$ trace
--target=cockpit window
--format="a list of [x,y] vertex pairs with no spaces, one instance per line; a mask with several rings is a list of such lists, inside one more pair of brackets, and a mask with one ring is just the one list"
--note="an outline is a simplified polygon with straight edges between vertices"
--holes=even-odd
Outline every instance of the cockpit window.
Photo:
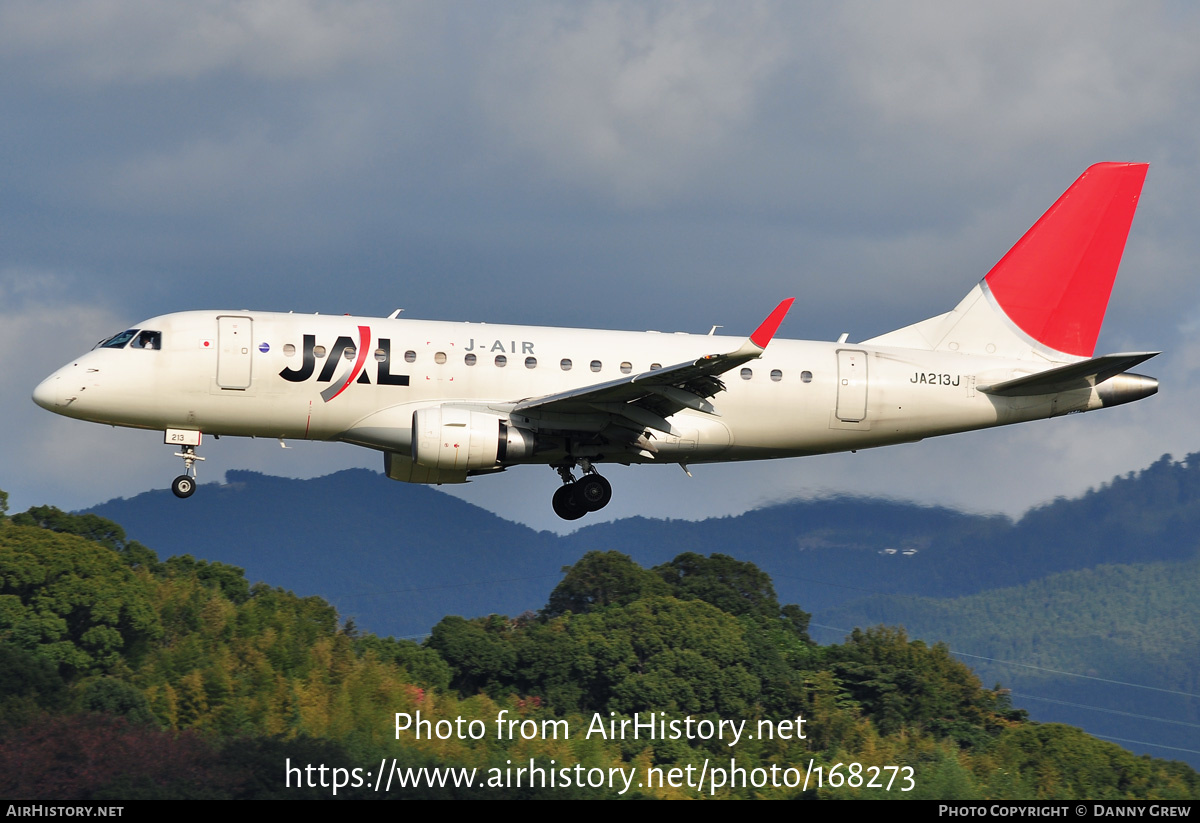
[[138,329],[131,329],[120,333],[98,343],[96,348],[110,348],[119,349],[124,348],[129,341],[137,334]]
[[137,348],[157,350],[161,349],[161,332],[157,331],[143,330],[136,337],[132,345],[133,348]]

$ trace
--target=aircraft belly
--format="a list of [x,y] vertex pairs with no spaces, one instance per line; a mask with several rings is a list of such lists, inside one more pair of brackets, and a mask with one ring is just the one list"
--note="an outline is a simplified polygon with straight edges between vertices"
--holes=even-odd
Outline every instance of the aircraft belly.
[[681,413],[673,416],[671,423],[678,431],[677,435],[658,434],[654,442],[660,459],[678,462],[702,462],[721,458],[730,448],[732,437],[729,427],[720,419],[697,413]]

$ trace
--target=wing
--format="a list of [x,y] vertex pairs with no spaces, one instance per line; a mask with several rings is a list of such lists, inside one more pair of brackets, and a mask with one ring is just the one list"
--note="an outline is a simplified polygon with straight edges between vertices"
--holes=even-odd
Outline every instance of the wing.
[[726,388],[720,375],[762,355],[792,305],[794,298],[788,298],[780,303],[740,348],[728,353],[707,355],[691,361],[561,393],[522,400],[515,405],[513,412],[527,417],[558,420],[563,427],[571,428],[571,418],[578,420],[580,429],[595,431],[598,423],[609,431],[610,439],[624,440],[637,451],[654,451],[642,435],[646,428],[670,434],[678,434],[667,418],[686,408],[714,415],[718,414],[709,399]]

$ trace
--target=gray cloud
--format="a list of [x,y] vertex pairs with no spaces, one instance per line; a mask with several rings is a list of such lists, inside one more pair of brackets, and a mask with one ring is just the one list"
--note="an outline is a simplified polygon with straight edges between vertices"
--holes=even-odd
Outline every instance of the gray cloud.
[[[950,308],[1088,164],[1101,160],[1149,160],[1152,166],[1100,346],[1104,350],[1172,348],[1148,369],[1165,378],[1163,395],[1129,409],[877,452],[753,466],[703,467],[668,484],[649,467],[621,472],[613,513],[696,514],[742,508],[785,495],[854,489],[1010,512],[1193,447],[1190,338],[1200,307],[1195,279],[1200,67],[1200,14],[1190,4],[842,4],[820,7],[780,3],[196,3],[0,3],[0,135],[10,161],[0,168],[2,339],[11,346],[55,328],[54,341],[5,366],[4,420],[24,441],[0,446],[6,489],[77,505],[167,482],[176,467],[152,436],[51,419],[27,400],[36,379],[100,337],[152,313],[228,306],[383,314],[404,305],[410,316],[604,327],[748,331],[782,295],[801,298],[781,333],[793,337],[861,339]],[[222,442],[204,471],[244,465],[298,475],[377,461],[369,452]],[[544,495],[492,477],[461,492],[513,515],[543,517]],[[71,462],[81,455],[109,465],[102,480]],[[552,472],[525,468],[530,484],[553,484]]]
[[62,3],[8,2],[0,12],[0,44],[9,55],[49,59],[41,76],[56,86],[93,88],[110,85],[141,86],[196,79],[225,72],[267,79],[318,80],[351,65],[369,65],[410,45],[408,18],[420,18],[420,6],[371,2],[277,2],[273,0],[243,3],[220,0],[182,4],[163,4],[139,0],[76,0]]
[[520,156],[538,167],[558,185],[584,189],[619,206],[653,208],[694,194],[696,177],[715,164],[724,162],[757,119],[767,81],[786,59],[787,43],[763,4],[750,3],[731,6],[712,3],[655,6],[637,3],[594,4],[547,6],[505,22],[491,44],[479,90],[485,113]]

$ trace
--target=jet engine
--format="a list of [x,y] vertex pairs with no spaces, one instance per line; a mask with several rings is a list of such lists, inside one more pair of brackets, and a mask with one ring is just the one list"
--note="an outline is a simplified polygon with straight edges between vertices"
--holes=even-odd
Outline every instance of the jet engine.
[[490,469],[528,459],[534,453],[535,437],[533,432],[511,426],[497,415],[444,405],[417,410],[413,415],[412,434],[412,456],[414,463],[431,469],[452,470]]

